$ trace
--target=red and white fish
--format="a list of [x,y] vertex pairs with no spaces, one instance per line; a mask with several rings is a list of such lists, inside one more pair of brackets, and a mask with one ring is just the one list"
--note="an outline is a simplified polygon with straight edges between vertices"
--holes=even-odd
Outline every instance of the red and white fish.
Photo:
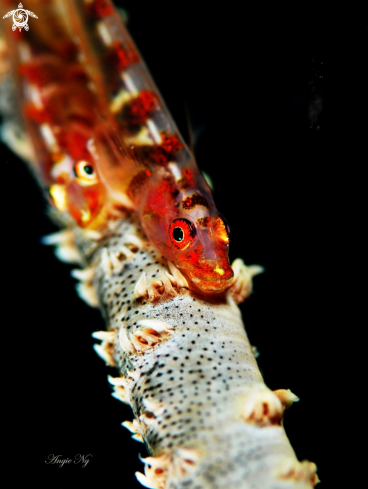
[[42,3],[38,0],[29,0],[30,7],[39,13],[37,28],[26,32],[7,32],[12,38],[12,59],[16,67],[26,123],[35,150],[39,170],[47,186],[52,201],[59,210],[68,212],[81,227],[99,228],[104,219],[104,213],[113,205],[120,204],[137,212],[147,237],[162,254],[184,272],[191,282],[204,292],[222,292],[232,283],[234,274],[228,259],[229,237],[228,226],[216,208],[210,188],[197,166],[193,155],[179,133],[120,17],[109,0],[51,2]]
[[[137,479],[146,487],[161,489],[172,487],[248,487],[309,488],[318,482],[315,463],[298,462],[282,427],[283,410],[299,399],[289,390],[281,389],[273,392],[264,384],[237,307],[252,291],[252,276],[262,271],[260,266],[248,267],[238,258],[230,268],[228,257],[229,236],[226,224],[216,209],[210,190],[167,111],[119,17],[108,0],[27,0],[27,6],[38,14],[37,29],[6,31],[21,106],[35,155],[29,155],[55,206],[66,215],[67,228],[48,237],[46,242],[58,245],[58,255],[69,262],[77,262],[86,268],[73,271],[79,294],[90,305],[101,308],[109,331],[95,331],[92,336],[103,343],[94,345],[96,351],[106,364],[119,368],[119,377],[109,377],[115,398],[132,406],[134,420],[122,423],[133,433],[135,439],[146,443],[150,456],[144,459],[145,473],[136,472]],[[187,283],[176,267],[180,268],[192,284],[206,293],[187,289]],[[48,325],[45,344],[52,350],[51,331]],[[139,219],[119,210],[119,206],[132,211]],[[0,5],[9,10],[10,1],[0,0]],[[7,143],[23,154],[8,136]],[[2,47],[0,43],[0,75]]]

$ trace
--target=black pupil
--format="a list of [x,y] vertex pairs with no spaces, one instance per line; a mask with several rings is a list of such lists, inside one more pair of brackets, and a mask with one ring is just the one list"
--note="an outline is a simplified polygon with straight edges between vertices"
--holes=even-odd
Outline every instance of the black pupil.
[[175,227],[173,231],[173,236],[174,240],[178,241],[178,242],[182,241],[184,237],[184,233],[181,227]]
[[84,167],[84,171],[89,175],[92,175],[93,173],[93,167],[89,165],[85,165]]

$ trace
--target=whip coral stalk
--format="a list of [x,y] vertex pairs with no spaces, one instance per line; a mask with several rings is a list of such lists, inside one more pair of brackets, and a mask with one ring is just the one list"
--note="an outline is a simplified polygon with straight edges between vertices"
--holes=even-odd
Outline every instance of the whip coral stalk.
[[75,241],[82,250],[92,250],[87,253],[88,268],[74,271],[74,276],[80,279],[79,294],[92,306],[102,308],[107,324],[107,331],[96,332],[92,336],[101,341],[95,347],[97,353],[109,365],[118,367],[121,376],[109,378],[116,398],[132,407],[133,419],[122,424],[132,432],[135,440],[144,441],[151,456],[143,459],[146,474],[136,473],[138,480],[147,487],[157,488],[184,487],[213,488],[218,487],[307,488],[318,482],[315,464],[306,461],[298,462],[282,427],[283,412],[298,398],[288,390],[281,389],[273,392],[267,388],[258,369],[236,302],[244,298],[239,292],[250,291],[252,274],[260,271],[255,267],[247,267],[238,259],[234,265],[236,281],[224,297],[208,299],[199,293],[188,289],[187,281],[178,269],[159,254],[146,239],[136,221],[127,215],[126,219],[115,218],[107,239],[102,235],[89,238],[85,231],[71,230],[47,238],[48,243],[57,244],[60,255],[73,257],[76,252]]
[[[47,23],[39,16],[39,23],[46,31],[33,37],[7,38],[27,130],[32,144],[8,123],[4,139],[19,155],[28,160],[55,207],[53,215],[66,229],[44,238],[44,243],[56,246],[58,257],[65,261],[82,265],[72,273],[79,282],[77,292],[90,306],[101,309],[106,322],[106,330],[93,333],[96,351],[106,364],[119,369],[116,377],[109,376],[115,398],[131,406],[134,416],[122,424],[132,432],[134,439],[145,443],[150,456],[143,459],[144,473],[136,472],[137,479],[146,487],[161,489],[190,487],[194,489],[227,488],[309,488],[317,483],[316,466],[309,461],[298,462],[286,436],[282,424],[284,411],[299,399],[289,390],[271,391],[264,383],[246,334],[238,305],[251,294],[253,276],[262,271],[260,266],[246,266],[239,258],[230,266],[228,255],[230,232],[225,220],[217,210],[209,187],[171,119],[123,25],[110,2],[97,0],[61,3],[30,0],[30,8],[47,7]],[[51,26],[57,27],[61,41],[54,42]],[[79,35],[73,41],[71,28]]]

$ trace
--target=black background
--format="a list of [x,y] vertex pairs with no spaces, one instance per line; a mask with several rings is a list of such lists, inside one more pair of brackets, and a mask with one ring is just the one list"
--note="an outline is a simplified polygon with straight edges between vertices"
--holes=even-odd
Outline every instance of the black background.
[[[368,270],[366,230],[367,196],[366,162],[368,18],[338,18],[306,6],[291,11],[263,4],[255,8],[229,1],[218,6],[196,2],[120,2],[129,14],[129,29],[173,115],[183,133],[187,134],[187,109],[197,136],[196,153],[198,165],[213,177],[216,204],[232,225],[231,259],[241,256],[247,264],[262,263],[267,272],[255,280],[255,293],[241,308],[250,342],[260,349],[259,366],[270,389],[289,388],[301,398],[286,415],[285,428],[298,457],[316,462],[323,488],[357,487],[365,469],[359,440],[364,441],[367,412],[365,401],[365,332],[367,321]],[[12,488],[34,480],[38,487],[66,488],[82,485],[130,488],[140,487],[133,472],[144,470],[137,453],[145,454],[143,445],[134,442],[120,422],[131,419],[130,409],[112,398],[106,376],[111,373],[93,351],[91,332],[105,328],[99,313],[78,300],[68,266],[56,260],[51,249],[41,246],[40,237],[57,229],[47,218],[42,197],[24,164],[2,145],[1,160],[2,355],[3,429],[2,444],[7,454],[4,464],[12,469]],[[94,456],[88,467],[45,465],[45,461],[51,453],[71,458],[80,453]],[[323,109],[312,127],[307,108],[317,93],[323,100]],[[37,28],[36,20],[29,28]]]

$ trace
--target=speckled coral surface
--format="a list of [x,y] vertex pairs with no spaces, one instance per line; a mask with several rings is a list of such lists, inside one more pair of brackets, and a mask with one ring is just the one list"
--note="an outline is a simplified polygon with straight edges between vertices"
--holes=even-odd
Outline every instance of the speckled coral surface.
[[[277,398],[264,384],[246,334],[239,310],[230,296],[207,299],[184,287],[177,287],[166,260],[148,243],[134,222],[126,221],[121,224],[106,243],[95,254],[96,274],[93,282],[110,328],[113,333],[111,342],[105,341],[103,347],[111,354],[121,371],[120,392],[133,409],[134,421],[126,424],[137,437],[143,438],[152,456],[146,463],[146,477],[141,481],[153,487],[180,488],[268,488],[311,487],[314,474],[299,465],[277,416],[272,420],[272,410],[278,411]],[[146,294],[137,298],[136,284],[145,272]]]

